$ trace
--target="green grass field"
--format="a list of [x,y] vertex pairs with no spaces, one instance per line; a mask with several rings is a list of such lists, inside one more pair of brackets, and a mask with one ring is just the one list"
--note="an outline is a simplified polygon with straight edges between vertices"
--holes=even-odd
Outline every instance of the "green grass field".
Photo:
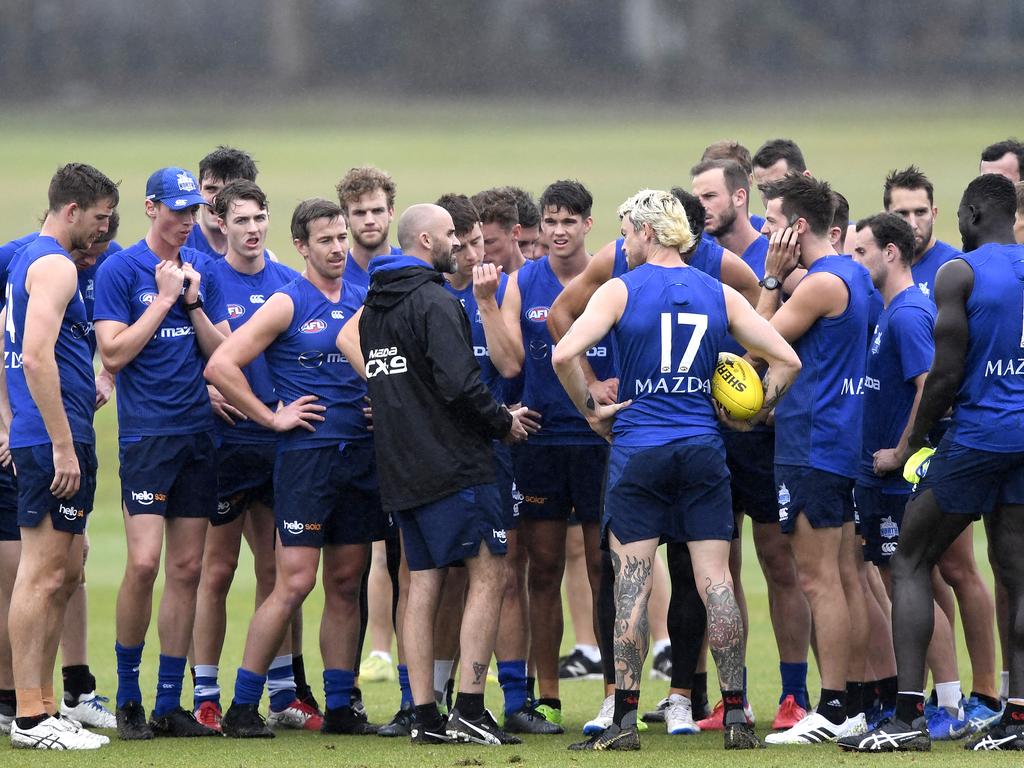
[[[1024,111],[1016,102],[937,105],[831,102],[792,108],[782,105],[721,109],[701,105],[679,110],[567,108],[517,110],[495,104],[359,107],[324,97],[323,101],[211,116],[211,109],[115,109],[74,114],[5,110],[0,119],[0,238],[7,240],[31,230],[45,207],[47,180],[58,165],[72,160],[89,162],[122,181],[121,243],[132,243],[144,234],[143,189],[148,173],[165,164],[196,168],[199,158],[220,142],[243,147],[256,156],[273,212],[269,246],[286,261],[299,265],[286,231],[293,204],[309,196],[333,197],[334,184],[350,166],[370,162],[391,171],[399,186],[398,209],[453,191],[470,194],[492,185],[517,184],[538,193],[555,178],[578,177],[595,193],[593,250],[617,235],[617,204],[641,187],[689,186],[689,169],[707,143],[724,137],[739,139],[754,150],[766,138],[789,135],[802,145],[812,172],[829,180],[848,197],[855,217],[881,209],[881,182],[889,169],[918,163],[936,184],[939,237],[957,243],[954,211],[962,189],[976,173],[980,148],[1019,131]],[[411,749],[407,744],[376,738],[330,738],[312,734],[288,735],[270,742],[113,743],[101,757],[110,766],[309,766],[314,764],[432,766],[525,764],[535,766],[617,763],[612,756],[570,754],[564,749],[601,702],[597,682],[565,684],[562,697],[570,734],[504,749],[462,748]],[[90,659],[102,693],[114,696],[114,602],[125,555],[116,462],[116,416],[112,404],[96,416],[102,468],[96,507],[90,522]],[[745,580],[751,615],[750,696],[760,720],[770,720],[778,687],[777,657],[769,623],[764,585],[748,535]],[[720,734],[669,738],[655,728],[645,739],[639,765],[665,765],[682,761],[702,767],[722,762]],[[244,558],[229,604],[229,630],[220,680],[228,698],[253,602],[251,560]],[[859,760],[826,747],[777,749],[728,757],[735,766],[849,764]],[[368,684],[363,691],[372,719],[386,721],[398,704],[397,684]],[[306,657],[310,681],[320,680],[315,637],[321,597],[314,593],[306,607]],[[142,683],[149,707],[155,685],[157,645],[154,621],[143,665]],[[963,758],[958,745],[945,745],[931,755],[877,760],[926,765]],[[67,763],[73,757],[4,752],[0,765]],[[645,687],[642,706],[652,706],[665,694],[663,682]],[[982,532],[975,543],[980,558],[985,551]],[[491,692],[490,705],[499,710],[500,693]],[[969,688],[969,667],[963,662],[964,688]]]

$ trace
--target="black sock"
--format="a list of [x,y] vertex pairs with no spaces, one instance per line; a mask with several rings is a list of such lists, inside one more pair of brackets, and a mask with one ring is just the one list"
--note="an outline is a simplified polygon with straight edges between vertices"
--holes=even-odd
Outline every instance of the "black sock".
[[615,707],[613,721],[615,724],[623,728],[636,728],[637,714],[639,699],[639,690],[629,690],[616,688],[614,695]]
[[707,697],[707,672],[702,673],[698,672],[693,674],[693,683],[691,691],[691,702],[695,707],[702,704],[706,707],[708,702]]
[[1001,724],[1019,726],[1024,720],[1024,705],[1016,704],[1011,702],[1007,702],[1001,718]]
[[893,677],[885,678],[878,681],[878,692],[880,705],[882,709],[895,709],[897,702],[897,698],[898,686],[897,679],[894,675]]
[[924,695],[915,693],[898,693],[897,697],[896,712],[896,717],[901,721],[908,724],[912,724],[916,718],[923,716],[924,712]]
[[846,718],[846,691],[826,689],[822,688],[816,711],[835,725],[839,725],[845,722]]
[[16,692],[12,689],[0,689],[0,713],[9,716],[13,716],[16,711]]
[[62,667],[62,675],[64,695],[64,699],[67,704],[72,706],[78,703],[79,697],[84,694],[94,693],[96,686],[95,677],[90,673],[89,665],[74,665],[72,666]]
[[537,702],[537,706],[548,706],[553,709],[560,710],[561,708],[561,702],[559,698],[540,698]]
[[454,707],[463,717],[470,720],[474,720],[482,716],[484,711],[484,696],[482,693],[478,694],[465,693],[460,691],[456,697]]
[[535,702],[535,692],[536,678],[529,676],[526,678],[527,696],[527,701],[531,703]]
[[297,698],[302,699],[309,690],[306,678],[302,654],[293,655],[292,664],[293,675],[295,680]]
[[33,728],[47,719],[49,715],[45,713],[39,715],[27,717],[17,717],[16,722],[19,729],[24,730]]
[[998,699],[987,696],[972,690],[970,696],[975,698],[991,710],[998,711],[1002,708],[1001,703]]
[[847,690],[846,713],[847,717],[853,717],[864,712],[864,703],[867,687],[866,683],[847,681]]
[[442,719],[436,704],[432,703],[421,705],[414,705],[413,712],[414,721],[425,726],[430,726],[435,724]]
[[[737,690],[722,690],[721,692],[724,710],[723,713],[723,723],[726,725],[731,725],[735,723],[745,723],[746,719],[744,711],[744,703],[743,689]],[[733,716],[734,711],[737,715]]]

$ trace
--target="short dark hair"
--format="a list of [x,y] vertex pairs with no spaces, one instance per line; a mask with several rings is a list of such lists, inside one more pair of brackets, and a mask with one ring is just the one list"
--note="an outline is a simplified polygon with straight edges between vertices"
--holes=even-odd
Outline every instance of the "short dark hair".
[[291,233],[293,240],[308,241],[310,223],[321,218],[332,219],[345,216],[342,210],[337,203],[320,198],[312,198],[300,202],[295,209],[291,221]]
[[258,173],[255,161],[247,152],[236,148],[220,145],[200,161],[199,168],[199,179],[200,184],[207,178],[220,180],[226,183],[238,179],[243,179],[254,182]]
[[915,254],[915,241],[913,231],[905,219],[895,214],[883,212],[860,220],[856,224],[856,231],[860,232],[865,228],[869,228],[876,246],[880,249],[884,249],[887,244],[891,243],[897,247],[902,262],[909,267]]
[[454,224],[456,235],[468,233],[480,220],[480,216],[472,201],[465,195],[453,193],[447,193],[438,198],[435,204],[445,209],[451,216]]
[[514,196],[504,188],[493,188],[476,193],[471,199],[473,204],[479,212],[479,220],[484,224],[494,223],[506,232],[511,230],[519,222],[517,205]]
[[849,225],[849,204],[846,198],[836,190],[832,190],[832,200],[834,208],[830,228],[841,228],[844,238]]
[[830,185],[825,181],[806,176],[801,173],[790,172],[783,179],[759,186],[767,201],[782,198],[782,212],[790,219],[794,216],[806,219],[812,233],[826,238],[832,223],[835,205]]
[[925,189],[930,206],[934,203],[934,186],[925,174],[916,165],[911,165],[902,170],[892,170],[885,179],[883,194],[883,206],[887,211],[891,205],[892,190],[895,188],[911,190]]
[[671,194],[679,200],[683,207],[691,231],[694,235],[692,249],[686,253],[691,253],[699,246],[704,228],[706,210],[698,198],[687,190],[677,186],[670,189]]
[[518,223],[525,228],[530,228],[539,226],[540,220],[540,213],[536,203],[531,195],[521,188],[513,186],[507,186],[499,189],[507,192],[513,196],[516,202],[518,214]]
[[769,168],[780,160],[786,160],[789,171],[793,171],[803,174],[807,169],[803,154],[797,144],[789,139],[780,138],[766,141],[757,151],[752,158],[752,166],[764,169]]
[[718,169],[722,170],[727,190],[731,194],[741,188],[749,193],[750,186],[749,175],[737,161],[730,159],[705,159],[693,167],[690,172],[693,177],[711,170]]
[[48,211],[56,213],[67,204],[75,203],[82,209],[90,208],[102,200],[111,200],[111,207],[116,207],[119,202],[118,182],[114,182],[93,166],[81,163],[69,163],[57,169],[51,179],[48,190]]
[[1008,153],[1012,153],[1016,155],[1018,162],[1018,171],[1020,176],[1024,179],[1024,142],[1012,137],[990,145],[983,150],[981,154],[981,161],[986,162],[990,162],[998,160]]
[[1001,174],[988,173],[977,177],[969,183],[961,199],[961,205],[969,205],[979,209],[989,211],[998,216],[1001,215],[1009,219],[1011,223],[1015,217],[1017,209],[1017,197],[1014,183]]
[[749,177],[752,172],[753,163],[751,153],[744,145],[732,140],[720,140],[707,146],[702,155],[701,160],[732,160],[738,163]]
[[542,211],[548,208],[558,209],[563,208],[573,215],[578,215],[584,218],[590,217],[593,203],[592,195],[583,184],[575,180],[560,180],[554,182],[547,187],[542,194],[538,205]]
[[341,207],[347,216],[349,204],[356,201],[364,195],[380,190],[385,194],[387,208],[394,208],[397,187],[391,176],[385,171],[373,166],[365,165],[351,168],[337,184],[336,189]]
[[256,183],[245,179],[236,179],[225,186],[217,196],[213,209],[214,213],[221,218],[225,218],[230,210],[231,203],[240,200],[250,200],[256,202],[259,208],[265,210],[269,207],[266,195]]

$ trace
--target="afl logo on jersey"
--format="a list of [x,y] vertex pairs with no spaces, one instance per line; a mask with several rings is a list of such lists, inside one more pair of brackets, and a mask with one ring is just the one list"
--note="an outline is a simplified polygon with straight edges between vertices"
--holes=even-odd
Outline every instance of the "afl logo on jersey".
[[145,305],[151,305],[156,298],[158,294],[151,292],[144,292],[139,296],[139,300]]
[[242,317],[245,313],[245,309],[243,306],[236,304],[229,304],[227,308],[228,314],[230,319],[236,319]]
[[546,323],[548,316],[549,308],[545,306],[539,306],[528,309],[526,315],[528,320],[540,323]]
[[326,322],[318,318],[317,319],[313,319],[306,322],[299,328],[302,333],[311,334],[318,333],[326,330],[327,326]]

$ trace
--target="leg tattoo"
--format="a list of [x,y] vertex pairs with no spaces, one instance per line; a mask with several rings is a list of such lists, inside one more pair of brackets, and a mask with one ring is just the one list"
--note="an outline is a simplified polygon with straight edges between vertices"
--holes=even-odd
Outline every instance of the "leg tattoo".
[[474,685],[480,684],[483,679],[487,671],[487,665],[479,662],[473,662],[472,666],[474,674]]
[[709,578],[705,590],[706,601],[708,644],[717,666],[722,690],[740,690],[743,684],[744,648],[742,616],[732,588],[729,584],[724,582],[713,585]]
[[616,615],[613,641],[616,669],[616,686],[622,689],[637,690],[640,686],[643,662],[647,654],[649,641],[649,628],[647,612],[647,601],[653,568],[653,558],[643,559],[626,555],[625,565],[613,550],[611,557],[615,578]]

